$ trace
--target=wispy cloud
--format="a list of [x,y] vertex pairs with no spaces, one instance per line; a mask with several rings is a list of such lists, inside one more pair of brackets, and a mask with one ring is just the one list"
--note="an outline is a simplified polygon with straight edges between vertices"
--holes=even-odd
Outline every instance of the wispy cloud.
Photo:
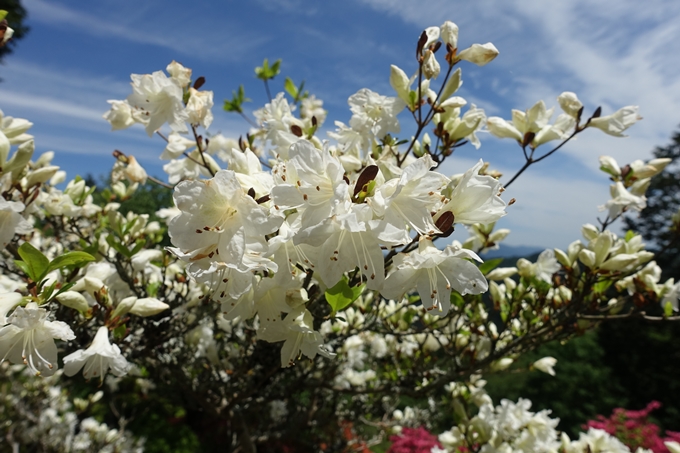
[[200,15],[201,27],[196,23],[191,24],[191,33],[187,21],[193,20],[189,15],[190,11],[180,14],[166,10],[162,2],[145,2],[141,5],[136,3],[133,9],[116,2],[115,7],[107,8],[107,13],[118,9],[118,14],[105,20],[96,15],[83,12],[58,3],[41,0],[26,0],[25,5],[29,11],[31,19],[48,24],[53,27],[76,29],[96,37],[114,39],[166,48],[180,54],[207,59],[218,58],[229,61],[236,61],[269,40],[263,35],[250,31],[228,16],[216,18],[209,15]]
[[[598,106],[602,106],[606,115],[625,105],[639,105],[645,120],[630,130],[631,140],[614,142],[608,137],[583,138],[571,145],[573,155],[592,168],[594,155],[606,153],[614,147],[620,160],[626,161],[647,153],[656,145],[664,143],[678,122],[675,112],[680,101],[680,60],[669,56],[680,54],[680,3],[670,0],[656,0],[646,3],[643,9],[638,1],[575,0],[568,2],[543,2],[532,0],[516,0],[494,3],[492,9],[487,2],[453,3],[441,0],[418,4],[404,0],[361,0],[366,4],[378,10],[396,15],[406,22],[422,27],[438,25],[444,18],[454,20],[460,27],[460,43],[464,46],[473,41],[494,41],[502,53],[489,70],[499,71],[492,88],[496,95],[521,109],[527,108],[540,99],[545,99],[549,105],[556,105],[555,99],[561,91],[576,91],[590,113]],[[592,149],[595,144],[604,146],[598,150]],[[508,112],[500,116],[510,117]]]

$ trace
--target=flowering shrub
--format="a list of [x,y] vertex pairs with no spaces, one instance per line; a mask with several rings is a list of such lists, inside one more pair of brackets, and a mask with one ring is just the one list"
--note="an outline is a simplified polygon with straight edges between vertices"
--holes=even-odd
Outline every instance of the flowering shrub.
[[[392,65],[389,81],[397,96],[385,96],[365,88],[349,97],[350,124],[336,123],[328,141],[318,135],[326,117],[323,102],[287,80],[284,90],[255,112],[250,133],[237,139],[209,133],[215,96],[203,88],[207,81],[176,61],[151,74],[132,74],[131,93],[125,100],[112,100],[104,117],[115,131],[138,125],[159,142],[168,182],[151,179],[135,157],[118,150],[103,203],[95,203],[94,190],[78,177],[67,182],[65,173],[52,163],[53,152],[35,157],[29,120],[0,115],[0,236],[2,243],[0,290],[0,360],[26,368],[32,374],[47,377],[63,373],[106,385],[109,403],[128,378],[183,407],[204,448],[313,450],[347,448],[346,421],[363,420],[379,440],[398,424],[450,420],[451,411],[440,411],[438,404],[451,408],[458,424],[441,445],[542,451],[557,447],[553,420],[544,412],[532,414],[528,400],[494,407],[482,391],[480,373],[503,371],[522,353],[550,340],[565,340],[614,315],[677,319],[679,282],[660,282],[660,270],[636,233],[619,236],[607,229],[625,213],[644,208],[647,184],[670,160],[636,161],[622,167],[605,155],[599,162],[613,184],[598,227],[588,224],[567,250],[545,250],[534,263],[522,258],[515,267],[498,268],[499,261],[483,261],[478,254],[499,244],[510,232],[494,226],[513,202],[511,184],[530,167],[553,154],[574,137],[587,131],[619,137],[639,119],[635,105],[603,116],[600,108],[585,107],[574,93],[565,92],[556,99],[562,111],[553,122],[554,109],[541,100],[527,110],[512,110],[512,120],[488,116],[458,95],[464,64],[488,65],[499,52],[491,42],[458,48],[458,27],[450,21],[425,30],[417,41],[414,77]],[[515,174],[506,179],[483,160],[452,175],[442,173],[439,166],[467,143],[480,148],[479,131],[517,142],[524,160]],[[172,191],[174,203],[155,212],[164,222],[152,220],[147,213],[119,213],[120,205],[150,179]],[[423,402],[400,421],[389,418],[405,397]],[[266,84],[278,74],[279,65],[266,62],[255,72]],[[223,107],[243,115],[244,89],[240,89]],[[446,239],[457,225],[467,227],[471,237],[462,243]],[[415,135],[399,138],[403,118],[415,120]],[[554,374],[555,359],[546,358],[533,364],[536,369]],[[564,447],[581,452],[599,432]]]
[[671,431],[666,431],[665,436],[661,438],[661,429],[655,424],[648,420],[650,413],[658,408],[662,405],[656,401],[651,401],[644,409],[636,411],[619,408],[614,409],[609,418],[599,415],[596,420],[589,420],[583,428],[593,428],[603,430],[616,437],[622,442],[632,449],[639,448],[649,449],[655,453],[668,453],[669,451],[665,443],[668,442],[680,442],[680,433]]
[[387,453],[429,453],[435,447],[440,448],[441,444],[437,440],[437,438],[427,431],[425,428],[421,427],[414,429],[406,427],[397,435],[392,436],[390,440],[392,443]]

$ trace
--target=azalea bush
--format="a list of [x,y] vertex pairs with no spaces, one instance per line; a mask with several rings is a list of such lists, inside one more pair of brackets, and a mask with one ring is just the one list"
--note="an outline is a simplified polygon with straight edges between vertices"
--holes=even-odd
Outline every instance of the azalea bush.
[[[679,283],[660,281],[660,271],[638,234],[616,235],[610,228],[618,218],[645,207],[645,189],[670,159],[632,162],[621,167],[612,157],[601,157],[601,168],[612,181],[611,197],[597,226],[588,224],[566,250],[546,249],[534,263],[522,258],[515,267],[498,268],[499,260],[483,261],[478,254],[497,246],[510,232],[494,226],[513,202],[512,183],[530,167],[554,154],[579,133],[604,133],[619,137],[640,118],[634,105],[604,115],[599,107],[582,105],[575,93],[565,92],[557,98],[559,116],[541,100],[527,110],[512,110],[512,120],[494,117],[457,95],[465,65],[486,66],[499,52],[492,43],[458,47],[458,27],[449,22],[429,28],[414,42],[417,57],[404,69],[392,65],[389,79],[395,93],[379,94],[365,87],[349,97],[350,124],[337,121],[326,135],[323,102],[286,78],[283,89],[249,117],[244,109],[245,91],[241,86],[223,108],[244,116],[253,127],[239,138],[209,132],[215,99],[207,81],[176,61],[153,74],[132,74],[131,93],[125,100],[109,100],[110,110],[103,115],[115,130],[141,126],[157,142],[168,180],[151,178],[130,151],[115,151],[109,187],[99,194],[80,177],[71,180],[53,163],[53,152],[35,156],[29,121],[2,115],[0,122],[0,236],[3,248],[0,305],[0,360],[25,370],[22,379],[60,378],[53,385],[74,401],[85,385],[107,409],[97,422],[119,427],[110,443],[111,452],[143,447],[126,440],[149,412],[139,398],[161,398],[173,424],[189,427],[204,448],[234,451],[348,451],[355,444],[365,449],[410,426],[453,427],[441,444],[447,451],[586,451],[589,441],[556,442],[555,422],[546,413],[530,414],[527,400],[495,407],[484,391],[480,375],[505,371],[519,355],[551,340],[565,341],[607,319],[625,317],[677,320]],[[519,161],[515,175],[503,175],[483,160],[452,175],[439,169],[462,146],[480,147],[479,131],[517,142]],[[149,180],[173,192],[174,205],[158,207],[155,221],[147,214],[118,210]],[[10,434],[18,422],[11,398],[0,410],[6,422],[0,429],[17,449],[24,441]],[[281,66],[266,62],[255,70],[268,91]],[[549,357],[533,363],[532,369],[554,374],[555,360]],[[457,226],[471,233],[463,243],[448,238]],[[69,432],[74,437],[89,429],[72,421]],[[45,405],[43,396],[26,395],[32,404]],[[402,124],[411,123],[409,133],[400,137]],[[75,451],[53,442],[54,451]],[[519,413],[518,424],[505,413]]]
[[609,417],[599,415],[596,420],[587,421],[586,427],[603,430],[612,435],[631,448],[646,448],[656,453],[680,452],[680,433],[672,431],[666,431],[665,436],[661,436],[661,428],[649,420],[650,413],[662,406],[658,401],[652,401],[642,410],[627,410],[617,407]]

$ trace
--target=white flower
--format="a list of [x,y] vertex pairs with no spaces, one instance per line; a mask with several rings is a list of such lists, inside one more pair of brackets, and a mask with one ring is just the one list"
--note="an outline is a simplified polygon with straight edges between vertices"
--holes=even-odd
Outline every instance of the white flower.
[[557,99],[560,106],[564,112],[574,118],[577,118],[579,112],[583,105],[578,99],[575,93],[571,92],[564,92],[559,95]]
[[10,311],[15,307],[23,300],[23,296],[16,292],[9,292],[7,293],[0,294],[0,326],[3,326],[8,323],[6,315]]
[[358,267],[366,280],[366,284],[369,289],[380,289],[384,281],[384,259],[381,249],[374,232],[368,226],[373,214],[370,207],[365,204],[354,204],[348,213],[335,215],[327,221],[304,231],[295,238],[296,245],[301,243],[317,246],[321,245],[315,269],[328,287],[334,286],[342,277],[344,273]]
[[166,68],[166,71],[171,75],[171,79],[180,87],[184,88],[189,84],[191,80],[192,70],[173,60]]
[[[214,178],[206,181],[184,181],[176,186],[174,195],[175,205],[181,210],[181,214],[172,219],[169,224],[169,235],[174,246],[173,253],[185,260],[194,263],[203,262],[202,266],[206,269],[211,261],[219,261],[244,271],[260,266],[259,258],[266,247],[264,236],[276,231],[282,219],[273,217],[244,191],[233,171],[224,170],[217,173]],[[253,246],[256,253],[250,253]]]
[[638,113],[638,106],[627,106],[622,108],[613,114],[604,117],[594,118],[589,122],[588,126],[597,128],[612,136],[624,137],[623,131],[624,131],[642,118]]
[[8,319],[8,324],[0,329],[0,363],[6,359],[15,364],[24,363],[37,374],[52,376],[57,370],[57,349],[53,339],[72,340],[76,338],[68,324],[58,321],[47,321],[47,311],[32,302],[23,307],[17,307]]
[[124,173],[128,180],[133,183],[145,184],[147,179],[147,174],[144,169],[133,156],[128,156],[128,163],[124,170]]
[[107,327],[102,326],[98,330],[92,343],[86,350],[80,349],[64,358],[64,373],[68,376],[73,376],[83,369],[83,374],[86,379],[99,377],[102,381],[109,368],[115,376],[122,376],[126,374],[130,368],[130,366],[124,356],[123,357],[118,346],[109,342]]
[[506,204],[499,196],[501,186],[500,182],[491,177],[477,174],[484,164],[481,159],[477,164],[466,172],[452,191],[450,199],[440,210],[436,220],[446,211],[452,211],[455,223],[469,224],[478,223],[486,224],[494,222],[506,214],[505,210]]
[[207,129],[213,121],[213,115],[211,110],[213,106],[213,91],[198,91],[190,87],[189,92],[190,96],[186,108],[186,112],[188,116],[188,121],[192,124],[199,124]]
[[24,210],[24,204],[20,202],[7,201],[0,195],[0,247],[4,248],[12,239],[15,234],[30,234],[33,230],[33,225],[19,214]]
[[537,369],[552,376],[555,376],[555,372],[553,367],[557,364],[557,359],[550,357],[545,357],[535,362],[534,362],[532,366]]
[[1,109],[0,111],[0,138],[3,134],[9,141],[9,143],[14,145],[22,143],[33,138],[31,134],[26,134],[26,131],[34,124],[25,119],[16,118],[5,116]]
[[396,117],[403,109],[406,104],[400,98],[388,97],[380,95],[368,89],[363,88],[349,98],[348,102],[353,115],[350,121],[350,126],[355,130],[362,133],[370,131],[376,138],[380,139],[384,138],[387,133],[400,131],[400,127],[399,122]]
[[488,288],[487,281],[477,267],[467,259],[482,261],[475,253],[464,249],[459,249],[449,246],[443,251],[438,250],[426,236],[422,236],[419,243],[419,249],[407,255],[399,254],[394,259],[394,267],[397,269],[388,276],[381,292],[384,297],[391,299],[398,299],[405,293],[415,286],[420,296],[424,308],[434,314],[445,316],[450,308],[450,290],[454,289],[463,295],[468,294],[479,294],[485,292]]
[[609,219],[614,219],[624,212],[630,209],[640,211],[646,207],[646,198],[644,195],[640,196],[632,195],[620,181],[610,186],[611,199],[605,203],[605,205],[599,207],[600,211],[609,210]]
[[384,217],[375,229],[379,239],[385,243],[395,245],[408,243],[411,239],[408,233],[407,224],[419,233],[432,235],[436,233],[441,233],[434,224],[430,211],[441,198],[440,190],[447,182],[447,178],[438,173],[429,170],[436,164],[429,155],[425,155],[405,168],[399,179],[395,178],[380,186],[373,197],[368,199],[370,205],[379,217]]
[[161,71],[157,71],[152,74],[131,74],[133,92],[127,99],[128,103],[137,110],[135,114],[141,118],[148,118],[146,129],[147,134],[151,137],[166,121],[174,132],[188,132],[185,122],[187,118],[184,108],[182,88],[169,78]]
[[108,100],[107,102],[111,105],[111,109],[103,115],[103,118],[107,120],[111,125],[113,131],[125,129],[129,127],[135,123],[132,113],[132,108],[126,101],[114,100]]
[[330,358],[336,355],[330,352],[324,347],[321,334],[313,330],[313,318],[310,312],[302,306],[289,313],[283,321],[270,323],[264,322],[258,332],[258,338],[270,342],[284,341],[281,351],[281,367],[287,367],[292,366],[301,353],[312,359],[318,354]]

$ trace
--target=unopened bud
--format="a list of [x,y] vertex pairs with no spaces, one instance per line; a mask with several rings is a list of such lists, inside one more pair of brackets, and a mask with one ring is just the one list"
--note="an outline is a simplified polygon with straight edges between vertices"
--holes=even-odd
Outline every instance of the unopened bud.
[[144,317],[153,316],[160,313],[165,310],[170,308],[168,304],[164,303],[159,300],[155,298],[143,298],[137,300],[132,307],[129,312],[136,315]]
[[87,312],[90,308],[88,303],[86,299],[83,295],[78,292],[74,291],[67,291],[56,296],[57,301],[61,304],[67,307],[75,309],[81,312]]

